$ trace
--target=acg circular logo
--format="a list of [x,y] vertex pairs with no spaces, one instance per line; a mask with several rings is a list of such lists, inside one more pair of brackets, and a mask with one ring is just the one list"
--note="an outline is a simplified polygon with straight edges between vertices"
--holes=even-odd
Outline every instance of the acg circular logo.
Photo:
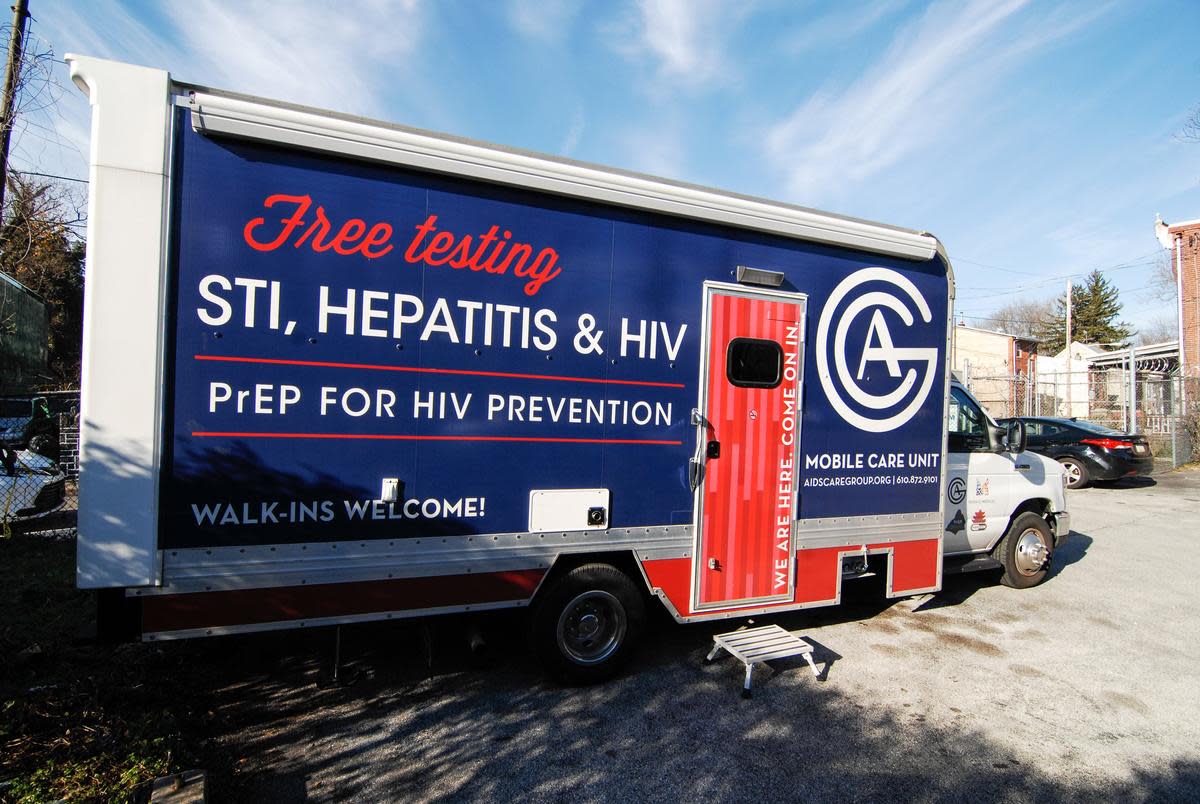
[[[830,403],[844,420],[861,430],[880,433],[896,429],[911,419],[927,398],[937,374],[938,348],[896,346],[882,310],[886,309],[895,313],[909,330],[917,323],[910,303],[925,324],[933,321],[929,306],[914,284],[897,271],[881,267],[869,267],[857,271],[839,283],[825,303],[817,328],[816,341],[818,375]],[[872,310],[855,372],[850,370],[847,350],[850,345],[848,334],[855,319]],[[871,393],[860,384],[871,363],[883,363],[888,378],[895,381],[885,393]],[[854,292],[867,283],[886,283],[891,289]],[[850,406],[851,401],[866,411],[862,413]]]

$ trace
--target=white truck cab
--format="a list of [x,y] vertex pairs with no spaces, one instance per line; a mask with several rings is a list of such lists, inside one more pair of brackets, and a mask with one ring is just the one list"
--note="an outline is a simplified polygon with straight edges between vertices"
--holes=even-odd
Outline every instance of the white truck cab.
[[1025,435],[1020,424],[1007,428],[999,426],[956,378],[952,380],[948,410],[947,474],[943,547],[946,572],[1004,567],[1004,584],[1023,589],[1040,583],[1047,576],[1055,549],[1064,542],[1070,532],[1070,519],[1066,504],[1066,482],[1061,466],[1054,460],[1024,450]]

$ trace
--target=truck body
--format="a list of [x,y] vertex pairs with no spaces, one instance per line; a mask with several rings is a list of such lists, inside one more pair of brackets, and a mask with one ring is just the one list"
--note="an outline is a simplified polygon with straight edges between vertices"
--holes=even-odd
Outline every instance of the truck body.
[[[620,658],[642,612],[629,588],[639,586],[682,622],[834,604],[854,558],[885,558],[889,596],[939,590],[947,544],[959,555],[988,554],[1020,511],[976,522],[974,499],[1018,496],[1016,463],[1037,457],[1004,450],[996,423],[982,423],[983,448],[1006,476],[981,495],[958,495],[969,462],[948,460],[948,432],[969,411],[950,392],[953,272],[936,239],[926,234],[674,182],[176,82],[164,71],[69,56],[73,77],[94,105],[83,377],[78,584],[120,596],[143,639],[161,639],[534,605],[552,655],[577,668],[606,668]],[[1039,462],[1037,493],[1022,497],[1053,534],[1065,510],[1057,475]],[[1047,568],[1054,535],[1035,571]],[[953,533],[956,513],[973,521]]]

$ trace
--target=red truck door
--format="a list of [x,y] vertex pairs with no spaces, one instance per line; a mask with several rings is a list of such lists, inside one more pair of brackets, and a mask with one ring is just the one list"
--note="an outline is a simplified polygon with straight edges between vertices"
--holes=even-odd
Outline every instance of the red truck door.
[[796,484],[805,305],[803,294],[746,289],[738,286],[706,284],[699,406],[692,419],[697,428],[698,444],[692,467],[695,502],[692,602],[694,610],[747,606],[791,599],[794,587],[793,527],[797,501]]

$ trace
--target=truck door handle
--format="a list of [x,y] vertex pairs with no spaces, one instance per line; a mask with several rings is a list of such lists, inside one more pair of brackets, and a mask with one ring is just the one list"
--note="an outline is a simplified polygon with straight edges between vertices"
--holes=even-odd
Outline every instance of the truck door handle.
[[719,457],[719,442],[706,439],[712,428],[711,423],[704,417],[698,409],[693,409],[691,415],[691,424],[697,428],[697,441],[693,457],[689,459],[688,476],[691,491],[695,492],[703,481],[705,470],[705,464],[708,459]]

